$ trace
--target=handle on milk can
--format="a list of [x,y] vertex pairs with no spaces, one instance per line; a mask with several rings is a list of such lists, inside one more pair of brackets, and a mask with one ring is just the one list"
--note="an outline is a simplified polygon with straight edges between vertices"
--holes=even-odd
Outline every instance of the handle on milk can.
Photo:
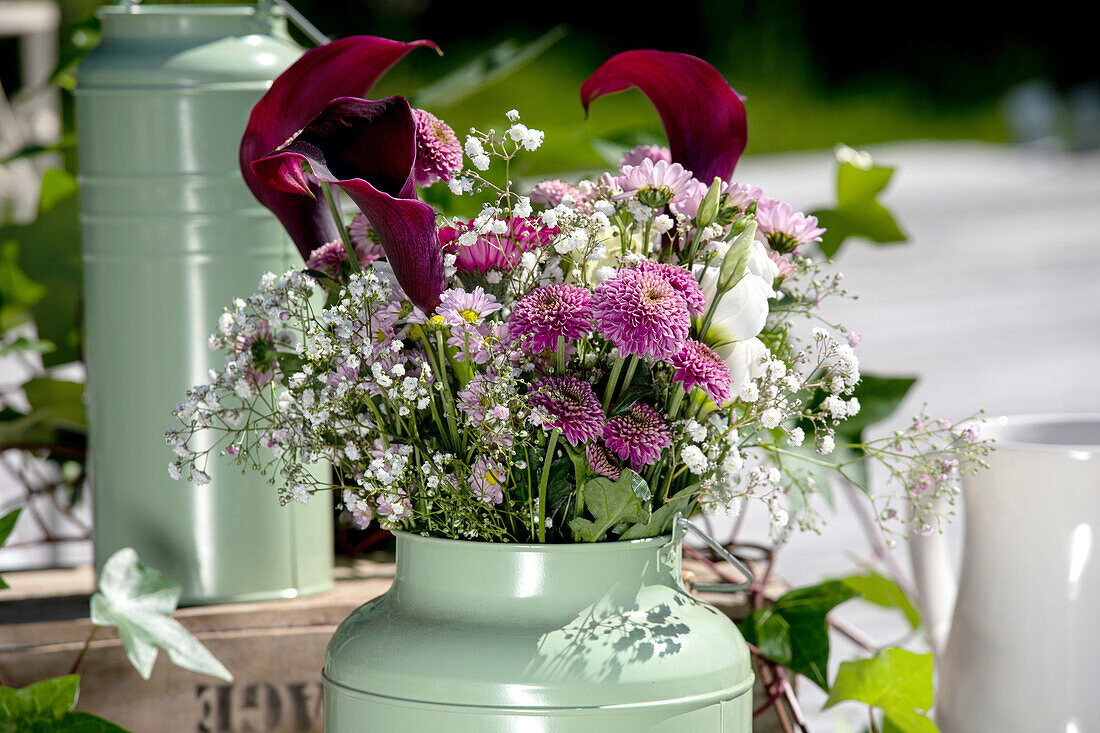
[[678,516],[675,525],[679,530],[691,532],[700,539],[722,559],[734,566],[738,571],[746,577],[745,581],[741,583],[722,582],[718,583],[696,583],[692,585],[694,589],[704,592],[715,592],[730,593],[745,589],[751,586],[755,581],[753,574],[747,567],[716,540],[704,531],[682,516]]

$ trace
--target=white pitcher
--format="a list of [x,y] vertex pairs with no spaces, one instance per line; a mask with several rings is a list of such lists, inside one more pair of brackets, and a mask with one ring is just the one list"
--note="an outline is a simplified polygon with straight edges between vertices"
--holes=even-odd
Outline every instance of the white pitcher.
[[985,434],[996,439],[996,449],[989,457],[990,468],[963,479],[966,522],[962,571],[957,585],[943,534],[912,538],[910,545],[925,625],[937,657],[939,676],[935,717],[944,733],[1090,733],[1100,730],[1100,558],[1096,557],[1100,536],[1100,414],[1000,417],[985,424]]

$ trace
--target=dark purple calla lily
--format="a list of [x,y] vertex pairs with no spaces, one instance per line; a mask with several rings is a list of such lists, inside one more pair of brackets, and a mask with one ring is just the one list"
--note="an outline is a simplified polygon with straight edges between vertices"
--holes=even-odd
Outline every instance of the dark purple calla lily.
[[297,199],[309,200],[315,185],[301,164],[307,163],[315,179],[341,187],[367,216],[402,288],[413,303],[429,314],[438,304],[445,282],[443,252],[437,236],[435,209],[417,199],[413,167],[416,159],[415,124],[407,99],[397,96],[376,101],[347,97],[333,100],[291,140],[274,152],[253,162],[250,168],[260,183]]
[[276,79],[269,90],[254,107],[240,145],[239,155],[240,167],[246,183],[259,201],[276,214],[292,238],[304,259],[316,248],[339,237],[336,224],[316,183],[306,184],[309,195],[292,194],[264,186],[250,169],[253,161],[270,153],[304,127],[334,98],[352,96],[365,96],[378,79],[411,50],[418,47],[438,48],[432,41],[420,40],[406,43],[370,36],[354,36],[337,40],[308,51]]
[[634,50],[621,53],[608,60],[581,85],[580,96],[586,112],[592,100],[604,95],[620,92],[636,86],[648,97],[659,113],[668,138],[672,159],[693,172],[696,179],[708,184],[716,176],[729,181],[747,142],[746,113],[740,97],[715,68],[699,58],[686,54],[653,50]]

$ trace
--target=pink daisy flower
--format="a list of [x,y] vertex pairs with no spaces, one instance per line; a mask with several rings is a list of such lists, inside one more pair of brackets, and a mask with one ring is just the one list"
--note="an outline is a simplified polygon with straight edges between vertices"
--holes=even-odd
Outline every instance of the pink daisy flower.
[[507,476],[506,472],[498,462],[492,461],[483,456],[479,456],[471,470],[471,475],[469,481],[469,486],[474,495],[481,501],[487,504],[500,504],[503,500],[503,487]]
[[670,150],[666,147],[653,145],[639,145],[624,153],[620,162],[620,168],[640,165],[642,161],[647,159],[656,163],[662,161],[672,163]]
[[352,243],[361,266],[365,266],[386,255],[380,244],[375,241],[372,236],[373,232],[369,222],[363,212],[358,212],[353,218],[348,228],[348,234]]
[[596,442],[590,442],[585,449],[590,471],[596,474],[610,479],[617,482],[621,477],[623,466],[617,457],[603,444]]
[[591,331],[593,315],[592,305],[592,294],[584,288],[569,284],[552,284],[537,288],[518,301],[513,308],[509,321],[509,335],[514,340],[523,339],[524,348],[529,352],[538,353],[548,348],[556,353],[559,336],[569,340],[581,338]]
[[491,270],[511,271],[519,261],[523,253],[547,246],[558,233],[559,229],[544,227],[539,219],[533,218],[513,218],[510,222],[510,232],[501,235],[489,234],[479,236],[473,245],[463,246],[457,241],[460,235],[469,230],[473,224],[473,219],[456,227],[443,227],[439,229],[439,239],[445,253],[456,255],[456,267],[461,272],[486,274]]
[[462,147],[453,130],[445,123],[427,111],[413,108],[412,113],[415,124],[416,153],[415,160],[415,184],[422,187],[430,186],[441,180],[448,183],[463,167]]
[[649,406],[639,402],[634,404],[627,414],[610,418],[605,425],[602,436],[603,440],[607,447],[621,459],[628,462],[635,471],[657,462],[663,450],[671,445],[671,435],[663,418]]
[[548,377],[536,383],[528,395],[529,401],[532,406],[545,410],[550,416],[549,427],[560,429],[562,434],[571,445],[575,446],[598,437],[603,432],[604,422],[604,413],[600,402],[594,393],[589,383],[572,377]]
[[688,309],[689,315],[698,316],[704,313],[706,306],[706,297],[695,278],[690,272],[682,267],[666,263],[659,263],[645,258],[637,267],[638,270],[646,272],[655,272],[665,279],[683,298]]
[[471,291],[455,288],[445,291],[440,297],[440,303],[436,309],[436,313],[442,316],[445,324],[451,326],[473,326],[480,325],[487,316],[500,310],[501,306],[493,295],[485,293],[482,287],[478,286]]
[[768,253],[769,258],[776,264],[778,272],[776,277],[781,279],[787,277],[795,271],[795,266],[783,255],[771,249]]
[[691,195],[693,178],[691,172],[686,170],[678,163],[670,163],[663,160],[656,162],[646,157],[638,166],[627,166],[622,168],[618,183],[622,191],[619,199],[636,193],[640,202],[650,207],[655,208],[668,204],[677,205]]
[[690,325],[688,308],[684,298],[661,273],[634,268],[622,269],[613,277],[603,281],[596,288],[593,299],[595,317],[599,334],[617,347],[621,356],[636,355],[640,357],[665,360],[679,353],[688,334]]
[[729,368],[722,359],[711,349],[705,345],[689,338],[683,348],[670,362],[675,369],[674,379],[683,384],[685,391],[689,393],[697,386],[713,401],[720,406],[729,400],[732,392],[732,379]]
[[791,206],[787,203],[764,198],[759,201],[756,214],[757,232],[762,235],[771,249],[784,254],[794,251],[798,246],[811,242],[820,242],[825,230],[817,226],[818,220],[813,216],[807,216],[801,212],[794,212]]

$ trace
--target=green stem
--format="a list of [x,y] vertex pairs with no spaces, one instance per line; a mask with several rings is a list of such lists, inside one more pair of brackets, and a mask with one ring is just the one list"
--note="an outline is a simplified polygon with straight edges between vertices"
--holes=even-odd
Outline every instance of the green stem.
[[566,446],[574,466],[574,470],[576,489],[576,502],[575,515],[580,516],[584,509],[583,489],[587,476],[587,459],[584,452],[571,449],[567,444]]
[[550,466],[558,438],[560,433],[560,429],[555,428],[551,434],[544,460],[538,491],[538,508],[539,512],[538,537],[540,543],[545,543],[546,496],[546,491],[550,470]]
[[611,399],[618,377],[623,365],[623,358],[617,357],[610,373],[607,384],[602,404],[603,410],[606,412],[609,406]]
[[352,272],[358,272],[361,268],[356,254],[343,220],[343,215],[338,206],[335,197],[328,183],[320,181],[321,187],[332,214],[335,221],[342,241],[344,245],[346,257],[352,264],[353,268]]
[[640,360],[638,356],[634,355],[628,357],[629,363],[622,385],[620,392],[620,397],[627,392],[631,385],[633,376]]

